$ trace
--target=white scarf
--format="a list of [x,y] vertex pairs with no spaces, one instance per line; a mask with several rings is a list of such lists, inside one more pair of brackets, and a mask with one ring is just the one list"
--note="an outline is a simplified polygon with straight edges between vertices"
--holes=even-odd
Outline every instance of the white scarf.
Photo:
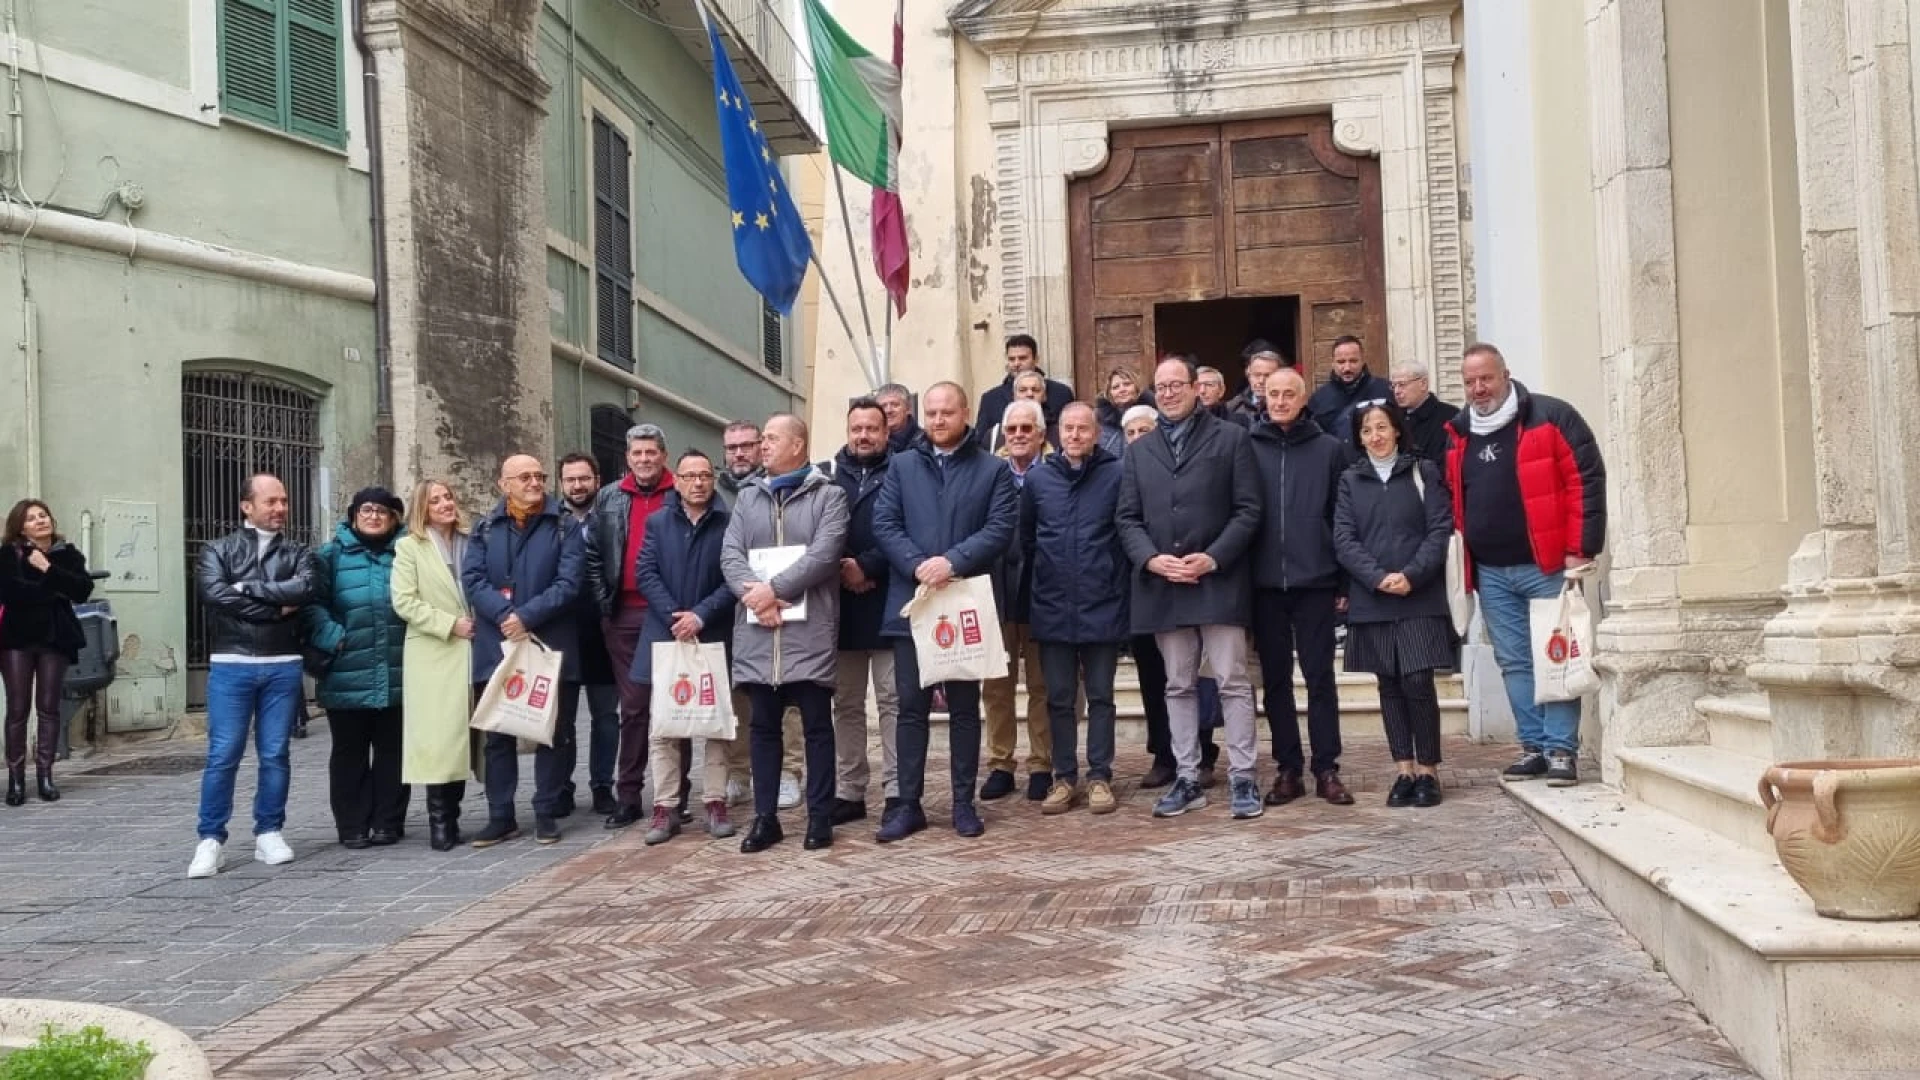
[[1510,385],[1509,394],[1501,405],[1492,413],[1484,416],[1469,406],[1470,431],[1477,435],[1488,435],[1500,430],[1517,418],[1518,406],[1518,392],[1517,387]]

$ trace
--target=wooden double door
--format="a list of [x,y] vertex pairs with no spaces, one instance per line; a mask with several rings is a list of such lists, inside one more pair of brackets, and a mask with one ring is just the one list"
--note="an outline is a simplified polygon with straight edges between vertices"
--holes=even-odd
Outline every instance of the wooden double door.
[[1242,384],[1240,349],[1252,337],[1265,337],[1300,366],[1312,385],[1323,380],[1334,338],[1350,333],[1362,340],[1370,368],[1383,373],[1387,358],[1384,269],[1378,161],[1345,154],[1333,145],[1330,116],[1322,115],[1115,132],[1107,167],[1070,185],[1075,383],[1084,398],[1103,393],[1107,374],[1116,366],[1131,366],[1150,382],[1154,359],[1165,352],[1190,352],[1224,372],[1233,388]]

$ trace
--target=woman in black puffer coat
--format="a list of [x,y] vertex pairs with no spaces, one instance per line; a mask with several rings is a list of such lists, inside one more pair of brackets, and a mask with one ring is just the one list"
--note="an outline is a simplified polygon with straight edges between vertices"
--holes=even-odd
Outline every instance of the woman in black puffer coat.
[[8,777],[5,803],[18,807],[25,801],[24,778],[28,710],[38,713],[35,760],[38,798],[51,803],[61,796],[51,774],[59,739],[60,703],[67,669],[76,662],[85,638],[73,606],[89,599],[93,586],[83,554],[60,536],[48,505],[34,498],[17,502],[8,515],[0,555],[0,672],[6,690],[5,751]]
[[1411,455],[1405,414],[1391,402],[1366,405],[1355,417],[1353,439],[1362,456],[1340,478],[1334,521],[1335,555],[1350,578],[1345,670],[1375,673],[1390,750],[1400,773],[1386,801],[1390,807],[1439,805],[1441,795],[1435,767],[1440,763],[1440,716],[1433,670],[1452,663],[1452,638],[1445,579],[1446,556],[1453,520],[1439,467]]

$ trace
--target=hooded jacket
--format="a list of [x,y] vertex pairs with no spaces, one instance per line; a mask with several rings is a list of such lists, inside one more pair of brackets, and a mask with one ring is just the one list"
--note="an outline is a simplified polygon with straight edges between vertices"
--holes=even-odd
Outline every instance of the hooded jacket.
[[845,495],[820,468],[812,466],[796,487],[776,492],[769,477],[759,477],[742,490],[721,545],[721,570],[735,598],[743,600],[751,583],[759,579],[749,562],[752,549],[804,545],[804,555],[767,582],[779,599],[789,603],[806,602],[805,620],[766,628],[756,623],[744,603],[736,604],[732,671],[736,685],[757,684],[772,686],[804,682],[835,686],[837,678],[839,588],[839,560],[846,549],[848,514]]
[[324,709],[385,709],[402,703],[402,674],[406,625],[392,605],[391,578],[398,542],[405,530],[397,528],[381,542],[369,543],[344,522],[336,528],[335,538],[314,552],[315,580],[312,600],[300,612],[309,645],[332,658],[330,664],[317,683],[317,699]]

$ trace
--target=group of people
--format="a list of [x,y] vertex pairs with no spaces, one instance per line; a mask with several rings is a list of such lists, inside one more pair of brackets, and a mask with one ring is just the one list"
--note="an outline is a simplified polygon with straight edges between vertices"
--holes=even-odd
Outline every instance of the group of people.
[[[689,824],[695,756],[707,834],[734,836],[729,806],[752,794],[743,852],[782,843],[781,808],[805,805],[804,847],[831,846],[836,829],[867,818],[870,730],[882,736],[880,843],[901,842],[929,825],[924,798],[932,712],[947,713],[952,827],[962,837],[985,832],[979,806],[1017,791],[1017,689],[1026,688],[1027,794],[1045,814],[1113,812],[1117,664],[1129,652],[1140,674],[1158,818],[1206,807],[1223,728],[1230,816],[1249,819],[1307,794],[1343,806],[1335,625],[1345,619],[1345,669],[1374,674],[1397,777],[1388,806],[1439,804],[1440,718],[1433,673],[1455,663],[1445,575],[1449,538],[1459,530],[1523,745],[1505,777],[1577,783],[1578,703],[1534,704],[1527,601],[1557,595],[1567,571],[1595,558],[1605,543],[1604,467],[1594,437],[1573,407],[1520,386],[1493,345],[1473,344],[1462,359],[1467,408],[1439,403],[1420,365],[1395,364],[1388,381],[1369,374],[1357,339],[1334,344],[1329,380],[1315,391],[1274,346],[1255,341],[1243,355],[1247,392],[1227,397],[1225,378],[1188,356],[1163,357],[1148,381],[1121,367],[1091,404],[1040,373],[1033,339],[1009,339],[1007,379],[973,407],[959,384],[937,382],[918,396],[895,384],[850,403],[843,447],[816,464],[807,425],[792,414],[728,426],[720,464],[643,422],[626,433],[626,474],[604,485],[590,456],[562,457],[556,498],[538,457],[515,454],[500,466],[498,502],[471,522],[451,483],[428,478],[404,501],[378,486],[355,493],[331,540],[313,551],[286,537],[287,491],[275,476],[252,476],[241,498],[244,527],[202,549],[195,580],[211,627],[207,758],[191,877],[221,869],[237,770],[250,734],[260,761],[253,820],[257,860],[283,864],[289,740],[308,675],[331,722],[330,799],[341,845],[356,849],[402,840],[412,784],[424,785],[431,847],[491,846],[520,836],[517,740],[470,730],[471,706],[510,643],[532,639],[562,655],[553,738],[533,754],[534,839],[552,844],[575,809],[576,711],[588,702],[591,807],[609,829],[647,822],[646,842],[664,843]],[[79,645],[71,608],[91,589],[82,558],[60,539],[44,503],[15,506],[0,554],[0,670],[7,686],[8,803],[22,799],[25,713],[41,708],[40,797],[52,798],[50,739],[61,672]],[[907,610],[915,595],[966,578],[988,578],[1009,662],[1005,678],[924,685]],[[650,734],[654,644],[723,642],[742,733],[696,746]],[[1274,773],[1262,791],[1248,648],[1259,656]],[[469,836],[459,827],[467,779],[484,777],[486,824]],[[1292,683],[1296,656],[1307,691],[1307,745],[1302,745]]]

